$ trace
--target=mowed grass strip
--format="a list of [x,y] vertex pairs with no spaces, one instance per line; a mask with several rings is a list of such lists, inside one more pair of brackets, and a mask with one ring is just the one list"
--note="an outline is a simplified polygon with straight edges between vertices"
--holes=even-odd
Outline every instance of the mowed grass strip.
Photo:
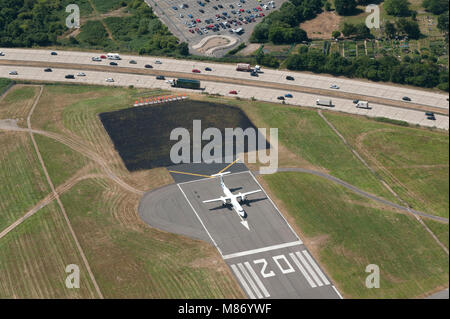
[[0,78],[0,97],[3,92],[12,82],[10,79],[4,78]]
[[26,126],[26,118],[31,108],[33,103],[36,96],[39,91],[39,87],[35,86],[16,85],[10,89],[7,94],[0,103],[0,119],[17,119],[21,125]]
[[35,151],[28,133],[4,132],[0,132],[0,231],[4,229],[24,214],[41,200],[50,193],[50,189],[47,183]]
[[[86,270],[68,229],[67,225],[58,206],[53,202],[36,213],[0,240],[0,298],[97,298],[96,294]],[[66,287],[65,282],[68,275],[65,270],[69,264],[78,264],[80,271],[80,289],[70,289]]]
[[[393,212],[361,197],[340,186],[316,176],[300,173],[279,173],[263,177],[277,198],[281,200],[305,237],[312,242],[322,239],[319,247],[310,247],[316,251],[321,262],[346,298],[414,298],[438,287],[448,285],[448,276],[449,262],[448,257],[421,225],[408,215]],[[364,281],[368,275],[365,270],[368,264],[377,264],[380,268],[380,289],[367,289]]]
[[159,231],[146,225],[138,219],[136,211],[139,198],[134,195],[121,193],[106,180],[95,179],[81,182],[70,191],[62,195],[62,201],[104,296],[110,298],[244,298],[243,294],[226,265],[212,246],[202,242]]
[[402,199],[409,203],[414,209],[445,217],[449,217],[449,138],[448,133],[417,128],[409,128],[381,123],[362,117],[350,117],[335,113],[327,112],[325,115],[348,141],[358,150],[365,159],[399,195]]
[[315,111],[296,107],[288,107],[271,104],[262,103],[257,105],[256,110],[258,114],[267,125],[267,127],[278,128],[278,136],[281,143],[294,153],[314,165],[326,169],[328,173],[364,190],[395,202],[395,197],[387,190],[382,185],[377,179],[356,157]]
[[35,139],[44,162],[55,188],[65,182],[79,170],[90,162],[88,158],[61,143],[43,135],[35,134]]
[[428,219],[424,220],[426,224],[439,239],[448,249],[449,246],[449,224],[443,223]]

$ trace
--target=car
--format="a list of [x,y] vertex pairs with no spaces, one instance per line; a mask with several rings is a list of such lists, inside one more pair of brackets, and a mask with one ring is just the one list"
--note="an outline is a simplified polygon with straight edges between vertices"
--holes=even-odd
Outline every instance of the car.
[[112,62],[109,63],[109,65],[113,66],[117,66],[118,64],[117,63],[112,61]]
[[180,18],[184,18],[184,15],[180,13],[179,16]]
[[425,112],[425,115],[428,116],[434,116],[434,113],[432,112]]
[[213,70],[209,67],[207,67],[206,66],[205,71],[211,71]]
[[98,62],[102,60],[101,59],[100,57],[92,57],[92,61]]
[[199,9],[200,14],[201,13],[205,13],[206,12],[202,9]]
[[228,6],[232,9],[234,9],[234,8],[233,4],[231,4]]
[[333,85],[330,85],[330,88],[335,89],[339,89],[339,86],[335,84],[331,84]]
[[114,82],[114,79],[112,78],[108,78],[107,77],[106,82]]
[[353,104],[357,104],[359,101],[360,100],[357,99],[353,100]]
[[52,69],[51,68],[48,68],[44,69],[44,72],[52,72]]
[[188,17],[192,19],[193,19],[193,15],[192,14],[188,14]]
[[229,91],[229,94],[237,95],[238,94],[236,90],[233,90]]
[[9,75],[18,75],[18,72],[16,71],[11,71],[10,70]]
[[289,93],[288,93],[284,95],[284,97],[289,98],[293,98],[293,95]]
[[198,23],[201,23],[201,20],[197,18],[195,21]]
[[411,101],[411,98],[407,97],[409,96],[406,96],[402,97],[402,100],[405,101]]
[[218,10],[218,7],[217,6],[213,6],[213,9]]
[[65,78],[68,79],[73,79],[76,77],[72,74],[67,74],[69,75],[65,75]]
[[163,63],[159,60],[157,60],[156,59],[155,64],[161,64]]
[[189,29],[189,32],[193,33],[195,32],[191,29]]
[[172,6],[173,11],[174,10],[178,10],[179,9],[175,6]]
[[165,77],[163,75],[159,75],[155,77],[157,78],[155,79],[160,80],[165,80]]
[[108,58],[104,55],[101,55],[100,57],[101,59],[105,59]]
[[192,72],[195,73],[201,73],[201,71],[197,69],[193,69]]
[[222,9],[224,7],[220,4],[217,6]]
[[284,96],[278,96],[277,99],[280,100],[285,100]]
[[129,63],[132,64],[137,64],[137,61],[133,60],[130,60]]
[[254,71],[251,71],[250,75],[256,77],[258,77],[259,76],[257,72],[253,70]]
[[262,13],[259,13],[260,18],[261,17],[264,17],[265,15],[265,14],[261,12]]
[[427,119],[430,120],[436,120],[435,116],[434,115],[432,116],[427,116]]
[[77,72],[77,76],[80,76],[83,77],[87,75],[83,72],[79,72],[78,74]]
[[51,55],[54,56],[58,55],[57,52],[53,51],[52,50]]
[[0,56],[5,56],[5,53],[0,51]]
[[286,80],[294,81],[294,77],[292,76],[286,76]]
[[143,67],[148,68],[153,68],[153,66],[149,64],[145,64],[145,66]]

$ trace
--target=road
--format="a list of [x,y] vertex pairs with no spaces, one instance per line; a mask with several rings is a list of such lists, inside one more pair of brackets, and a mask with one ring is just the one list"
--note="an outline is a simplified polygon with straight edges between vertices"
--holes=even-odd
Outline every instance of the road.
[[[124,61],[119,62],[126,67],[109,67],[102,61],[100,65],[90,61],[91,53],[84,53],[80,56],[73,56],[71,52],[60,52],[58,56],[44,55],[43,50],[34,50],[39,52],[38,56],[33,54],[27,58],[35,61],[5,60],[5,56],[0,59],[0,76],[20,79],[40,81],[93,84],[101,85],[122,86],[133,85],[140,88],[159,88],[176,91],[186,91],[182,89],[171,88],[165,81],[156,80],[151,74],[165,74],[169,76],[183,75],[190,78],[193,73],[177,70],[164,70],[162,65],[169,69],[174,69],[173,64],[161,59],[162,64],[154,64],[154,68],[150,70],[139,68]],[[351,98],[333,98],[333,110],[347,113],[363,115],[374,117],[384,117],[392,119],[405,121],[412,124],[448,130],[449,126],[448,115],[436,114],[436,121],[428,120],[423,111],[431,109],[448,114],[448,108],[425,106],[420,110],[407,109],[401,101],[398,107],[376,103],[371,103],[372,109],[356,109],[351,99],[359,94],[355,93]],[[273,83],[266,81],[243,80],[229,77],[221,78],[216,75],[199,74],[203,77],[212,81],[201,81],[206,92],[230,97],[235,95],[228,94],[232,90],[236,90],[239,97],[247,99],[256,98],[257,100],[280,103],[277,97],[286,93],[284,86],[302,91],[307,90],[320,90],[303,87],[299,85]],[[312,93],[294,93],[292,98],[286,98],[285,104],[307,106],[325,109],[328,107],[315,105],[315,99],[320,98],[330,98],[325,95],[319,95]],[[83,70],[88,75],[84,77],[78,77],[73,80],[68,80],[63,77],[67,74],[75,74]],[[151,62],[157,59],[146,57],[136,57],[139,66],[146,62]],[[43,72],[43,68],[56,63],[53,72],[47,73]],[[35,66],[10,66],[11,62],[18,65],[30,63]],[[114,77],[115,83],[106,83],[105,78]],[[7,75],[13,69],[19,72],[18,76]],[[417,91],[426,94],[437,94],[423,91]],[[10,59],[11,52],[5,52]],[[381,100],[387,102],[392,104],[392,100]],[[39,62],[39,60],[45,60],[49,62]],[[58,60],[50,62],[54,58]],[[421,106],[414,104],[416,108]],[[271,84],[275,88],[270,88]],[[319,91],[324,92],[324,88]],[[24,50],[26,52],[33,50]]]
[[[393,102],[397,105],[406,107],[411,104],[400,100],[404,96],[409,96],[414,104],[428,106],[446,110],[448,115],[449,105],[447,99],[449,94],[438,93],[420,89],[412,89],[408,87],[377,83],[361,80],[356,80],[282,70],[263,69],[264,73],[257,77],[251,77],[249,73],[237,72],[234,64],[215,63],[190,60],[172,59],[160,57],[146,57],[127,55],[123,55],[118,68],[124,67],[138,69],[142,69],[144,64],[148,63],[152,64],[154,70],[178,72],[192,75],[192,69],[197,68],[209,76],[241,80],[245,79],[250,85],[254,83],[263,82],[293,86],[322,90],[331,95],[348,93],[354,95],[377,98]],[[91,52],[59,51],[57,56],[51,56],[48,50],[0,48],[6,54],[1,60],[52,62],[69,63],[83,65],[106,65],[110,61],[96,62],[91,61],[92,56],[99,55]],[[338,84],[340,90],[330,89],[330,84]],[[294,76],[294,81],[286,80],[287,75]],[[127,63],[132,59],[138,61],[136,65]],[[213,70],[205,73],[205,67],[209,67]],[[160,60],[163,64],[154,64],[156,59]]]

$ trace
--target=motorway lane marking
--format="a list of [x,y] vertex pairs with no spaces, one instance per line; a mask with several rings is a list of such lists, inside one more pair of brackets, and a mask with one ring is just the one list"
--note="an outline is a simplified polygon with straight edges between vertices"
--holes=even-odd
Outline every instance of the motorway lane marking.
[[270,297],[270,295],[265,287],[255,272],[251,266],[249,262],[244,262],[244,264],[247,268],[250,273],[255,280],[260,289],[263,293],[266,298],[269,297]]
[[314,271],[305,259],[300,253],[301,252],[296,252],[296,254],[300,261],[305,267],[307,270],[311,275],[318,285],[319,287],[323,286],[323,284],[318,277]]
[[317,287],[317,286],[313,280],[311,278],[294,254],[295,253],[290,253],[289,255],[299,269],[310,285],[313,288]]
[[244,276],[250,284],[250,285],[255,292],[258,298],[259,299],[263,298],[263,297],[261,293],[254,282],[251,278],[250,276],[242,264],[243,263],[238,263],[237,265],[240,270],[244,275]]
[[330,283],[326,277],[320,269],[307,250],[303,250],[302,252],[306,257],[315,270],[318,274],[322,280],[325,284],[325,285],[329,285]]
[[261,248],[234,253],[226,255],[223,255],[223,259],[229,259],[244,256],[265,252],[282,248],[290,247],[298,245],[302,245],[304,243],[300,240],[298,241],[274,245]]
[[253,293],[246,282],[243,278],[236,266],[234,264],[230,266],[243,287],[247,294],[251,299],[256,299],[255,295]]

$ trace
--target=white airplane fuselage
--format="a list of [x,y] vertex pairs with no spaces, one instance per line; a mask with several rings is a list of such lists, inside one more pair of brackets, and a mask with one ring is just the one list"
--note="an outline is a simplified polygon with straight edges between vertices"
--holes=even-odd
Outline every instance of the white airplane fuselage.
[[231,204],[233,209],[243,218],[245,218],[245,212],[239,202],[229,189],[226,186],[223,181],[222,179],[221,182],[221,186],[225,196],[230,198],[230,204]]

